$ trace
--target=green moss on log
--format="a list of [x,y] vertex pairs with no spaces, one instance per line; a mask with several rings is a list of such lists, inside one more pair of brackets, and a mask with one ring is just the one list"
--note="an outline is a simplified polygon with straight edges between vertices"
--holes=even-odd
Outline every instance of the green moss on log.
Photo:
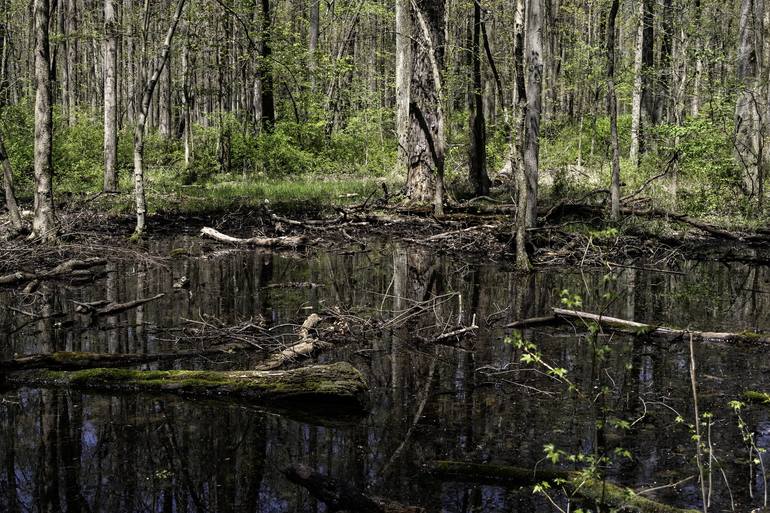
[[765,404],[770,404],[770,394],[764,392],[749,390],[743,392],[744,398],[749,402]]
[[579,472],[554,469],[533,470],[514,466],[470,463],[453,461],[435,461],[431,469],[435,475],[463,482],[474,482],[489,483],[519,487],[528,486],[547,481],[561,485],[570,493],[616,509],[626,506],[642,513],[699,513],[695,510],[678,508],[650,500],[637,494],[631,490],[608,482],[589,479]]
[[216,371],[165,370],[151,371],[107,368],[99,368],[71,371],[37,370],[10,373],[6,378],[7,384],[46,387],[63,386],[89,390],[123,392],[173,393],[185,396],[210,397],[227,397],[247,400],[259,404],[274,404],[305,403],[313,407],[321,405],[340,406],[350,410],[365,411],[368,407],[368,385],[360,372],[347,362],[328,365],[316,365],[284,371]]

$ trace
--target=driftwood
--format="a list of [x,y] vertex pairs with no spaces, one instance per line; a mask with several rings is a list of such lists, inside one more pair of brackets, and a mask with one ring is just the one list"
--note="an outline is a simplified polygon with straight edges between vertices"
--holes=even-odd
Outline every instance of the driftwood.
[[244,238],[237,238],[222,233],[210,227],[203,227],[200,233],[201,236],[208,237],[221,242],[240,245],[264,247],[297,247],[306,243],[307,239],[303,236],[260,237]]
[[251,345],[244,343],[233,343],[202,350],[188,350],[150,354],[97,353],[89,352],[57,352],[25,355],[9,360],[0,361],[0,372],[7,372],[34,369],[65,370],[78,370],[96,368],[107,368],[126,367],[151,362],[165,361],[202,356],[209,356],[219,354],[225,354],[235,351],[250,349]]
[[293,345],[273,355],[267,360],[256,367],[257,370],[272,370],[277,369],[299,357],[308,357],[317,351],[329,348],[331,344],[319,340],[310,333],[321,320],[319,315],[313,313],[307,318],[299,329],[298,334],[300,341]]
[[368,385],[360,372],[348,363],[336,363],[329,365],[316,365],[284,371],[192,371],[184,370],[150,371],[100,368],[76,371],[31,370],[7,373],[1,378],[5,385],[43,387],[67,387],[85,390],[114,393],[171,393],[186,397],[207,398],[227,398],[244,400],[257,405],[300,406],[311,408],[336,409],[347,412],[365,412],[369,407]]
[[73,259],[66,261],[47,271],[34,272],[19,271],[9,274],[0,277],[0,285],[5,286],[12,286],[27,282],[36,282],[47,279],[59,277],[65,275],[71,274],[76,271],[106,264],[106,260],[99,258],[88,258],[83,260]]
[[165,296],[163,292],[152,297],[146,298],[142,298],[124,303],[117,303],[105,301],[99,301],[91,303],[84,303],[76,302],[76,312],[88,314],[95,316],[107,316],[116,315],[123,312],[140,306]]
[[649,324],[581,311],[558,308],[552,308],[554,315],[521,320],[507,325],[506,328],[521,329],[530,327],[578,321],[586,325],[595,323],[608,330],[636,335],[652,336],[673,339],[678,339],[691,336],[695,339],[728,343],[765,344],[770,342],[770,337],[756,332],[746,331],[737,333],[731,332],[717,332],[682,329]]
[[650,500],[639,495],[630,489],[607,482],[589,478],[580,472],[555,469],[535,470],[505,465],[481,464],[452,461],[435,461],[429,470],[432,474],[445,479],[461,482],[504,485],[514,487],[531,486],[545,481],[557,486],[563,487],[568,494],[584,498],[616,510],[623,508],[641,513],[697,513],[697,510],[678,508]]
[[294,464],[283,470],[284,475],[292,482],[300,485],[307,489],[315,498],[325,503],[329,511],[347,511],[353,513],[420,513],[426,511],[422,508],[402,505],[395,502],[380,498],[368,496],[348,483],[320,474],[305,464]]

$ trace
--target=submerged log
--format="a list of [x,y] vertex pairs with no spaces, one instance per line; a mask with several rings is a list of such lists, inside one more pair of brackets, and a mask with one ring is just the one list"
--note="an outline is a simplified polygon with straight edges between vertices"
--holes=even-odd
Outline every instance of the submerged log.
[[452,461],[435,461],[429,470],[434,475],[454,481],[476,483],[504,485],[514,487],[531,486],[545,481],[563,487],[568,494],[584,498],[604,505],[614,510],[624,508],[642,513],[697,513],[697,510],[679,508],[653,501],[639,495],[630,489],[607,482],[588,478],[581,472],[554,469],[536,470],[505,465],[481,464]]
[[301,404],[311,407],[340,408],[349,411],[365,412],[368,407],[368,385],[360,372],[348,363],[337,363],[329,365],[317,365],[283,371],[192,371],[182,370],[150,371],[100,368],[76,371],[31,370],[8,373],[2,378],[8,386],[65,387],[106,392],[171,393],[189,397],[242,399],[256,404],[286,406]]
[[580,321],[585,325],[596,324],[608,330],[635,335],[642,335],[676,339],[692,336],[694,339],[727,343],[743,343],[747,344],[770,343],[770,337],[763,334],[749,331],[737,332],[717,332],[682,329],[649,324],[608,316],[581,311],[558,308],[552,308],[553,315],[522,320],[506,325],[507,328],[520,329],[537,326],[550,325],[566,322]]
[[219,346],[203,350],[189,350],[149,354],[129,354],[82,352],[57,352],[25,355],[9,360],[0,361],[0,372],[6,372],[35,369],[64,370],[79,370],[97,368],[105,368],[128,367],[145,363],[224,354],[239,350],[252,349],[251,345],[243,343],[236,343]]
[[79,313],[91,314],[97,317],[102,316],[112,316],[143,305],[158,299],[164,297],[165,293],[159,293],[154,296],[146,298],[142,298],[124,303],[118,303],[106,301],[100,301],[92,303],[85,303],[75,302],[76,306],[76,311]]
[[308,241],[304,236],[284,236],[271,238],[267,237],[237,238],[222,233],[210,227],[203,227],[200,232],[201,236],[208,237],[221,242],[240,245],[264,247],[296,247],[301,246]]
[[5,286],[17,285],[26,282],[36,281],[64,276],[78,270],[88,269],[97,266],[106,264],[106,260],[99,258],[88,258],[83,260],[73,259],[66,261],[47,271],[34,272],[19,271],[6,275],[0,277],[0,285]]
[[283,470],[284,475],[292,482],[300,485],[307,489],[315,498],[325,503],[329,511],[347,511],[353,513],[422,513],[425,509],[413,506],[407,506],[385,499],[368,496],[346,482],[342,482],[314,471],[311,467],[301,464],[294,464]]

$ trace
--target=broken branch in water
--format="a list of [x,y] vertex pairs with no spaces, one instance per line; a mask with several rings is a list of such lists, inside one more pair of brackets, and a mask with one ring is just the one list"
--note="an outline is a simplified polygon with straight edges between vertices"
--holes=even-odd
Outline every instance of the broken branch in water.
[[482,464],[452,461],[435,461],[429,470],[432,474],[458,482],[504,484],[515,487],[531,486],[546,481],[562,486],[568,494],[588,499],[614,509],[626,508],[643,513],[697,513],[697,510],[683,509],[656,502],[638,495],[631,490],[608,482],[591,478],[580,472],[555,469],[539,470],[504,465]]
[[673,328],[631,321],[624,319],[581,311],[558,308],[552,308],[553,315],[522,320],[507,324],[507,328],[521,329],[536,326],[551,325],[578,320],[587,326],[591,323],[595,323],[605,329],[628,334],[663,337],[671,339],[676,339],[691,335],[696,339],[729,343],[770,343],[770,338],[763,334],[747,331],[737,333],[733,332],[715,332]]
[[308,357],[318,351],[330,348],[332,344],[322,341],[311,335],[311,330],[314,330],[316,325],[322,321],[321,317],[313,312],[304,322],[299,329],[298,334],[300,341],[293,345],[275,354],[261,364],[256,367],[259,370],[271,370],[279,368],[287,363],[293,361],[298,357]]
[[208,237],[221,242],[241,245],[265,247],[295,247],[300,246],[306,243],[307,239],[303,236],[260,237],[244,238],[237,238],[222,233],[210,227],[203,227],[200,232],[201,236]]
[[124,303],[117,303],[105,301],[104,300],[90,303],[84,303],[76,302],[76,312],[99,316],[105,316],[116,315],[123,312],[140,306],[165,296],[162,292],[152,297],[146,298],[142,298]]

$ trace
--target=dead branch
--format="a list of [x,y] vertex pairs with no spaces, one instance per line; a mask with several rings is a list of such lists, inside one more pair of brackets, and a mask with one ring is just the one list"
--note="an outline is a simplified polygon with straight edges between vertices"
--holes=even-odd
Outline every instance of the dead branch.
[[165,296],[163,292],[152,297],[146,298],[142,298],[124,303],[105,302],[104,300],[91,303],[76,303],[76,311],[79,313],[86,313],[97,317],[102,316],[107,316],[116,315],[123,312],[140,306]]
[[50,270],[32,273],[33,272],[19,271],[5,275],[0,277],[0,285],[11,286],[30,281],[37,281],[59,277],[68,274],[70,274],[77,270],[89,269],[89,268],[106,264],[106,260],[99,258],[88,258],[83,260],[77,259],[72,259],[58,265]]
[[305,244],[307,241],[306,237],[302,236],[263,237],[241,238],[237,238],[222,233],[210,227],[205,227],[201,229],[200,235],[204,237],[208,237],[221,242],[240,245],[264,247],[290,247],[294,248]]

